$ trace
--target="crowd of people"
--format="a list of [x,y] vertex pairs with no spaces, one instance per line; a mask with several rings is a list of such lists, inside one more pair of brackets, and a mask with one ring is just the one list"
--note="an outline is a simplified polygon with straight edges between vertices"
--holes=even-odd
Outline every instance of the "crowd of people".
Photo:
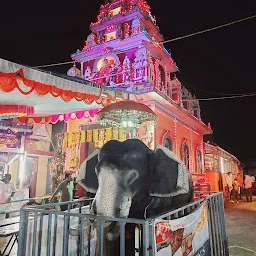
[[233,176],[231,172],[228,172],[226,179],[228,194],[228,201],[233,202],[239,203],[239,200],[242,199],[242,191],[245,191],[246,198],[247,202],[252,202],[252,191],[253,181],[252,177],[247,174],[245,175],[244,180],[238,172],[234,179]]

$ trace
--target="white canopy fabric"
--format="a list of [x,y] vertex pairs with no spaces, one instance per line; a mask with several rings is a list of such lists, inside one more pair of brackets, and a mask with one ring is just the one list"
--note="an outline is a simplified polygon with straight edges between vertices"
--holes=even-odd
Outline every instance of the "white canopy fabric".
[[[67,102],[60,97],[54,97],[49,93],[45,95],[40,95],[35,91],[34,91],[27,95],[22,94],[17,88],[12,91],[6,92],[0,89],[0,104],[21,104],[34,106],[35,110],[35,114],[32,116],[47,116],[74,112],[82,110],[93,109],[98,108],[96,109],[102,108],[102,104],[97,104],[95,101],[91,104],[87,104],[86,102],[73,99]],[[25,78],[37,82],[53,86],[63,90],[88,94],[98,96],[103,91],[102,95],[108,94],[112,96],[115,96],[115,91],[109,88],[99,86],[88,81],[77,78],[69,77],[65,75],[57,75],[23,66],[0,58],[0,72],[5,73],[14,73],[21,69],[22,69]],[[24,91],[28,91],[30,89],[20,80],[18,80],[19,87]],[[123,96],[127,98],[127,92],[122,92]],[[135,96],[129,96],[132,98]]]

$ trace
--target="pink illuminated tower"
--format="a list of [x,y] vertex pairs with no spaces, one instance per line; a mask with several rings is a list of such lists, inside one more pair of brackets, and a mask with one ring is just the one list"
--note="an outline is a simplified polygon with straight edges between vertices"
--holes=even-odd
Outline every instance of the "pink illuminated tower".
[[100,12],[95,23],[91,23],[90,28],[92,33],[88,36],[83,51],[78,51],[72,55],[72,59],[81,64],[81,75],[83,79],[88,80],[100,85],[125,90],[130,92],[143,93],[155,90],[169,97],[174,101],[178,102],[182,96],[181,84],[174,75],[178,70],[171,56],[161,43],[163,41],[163,37],[160,33],[159,29],[156,25],[156,19],[152,15],[149,6],[145,0],[110,0],[100,7]]

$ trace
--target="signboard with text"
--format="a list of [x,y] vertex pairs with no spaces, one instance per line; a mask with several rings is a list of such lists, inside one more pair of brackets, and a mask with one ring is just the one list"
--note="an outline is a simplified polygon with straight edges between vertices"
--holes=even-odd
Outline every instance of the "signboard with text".
[[21,146],[21,137],[13,134],[1,134],[0,132],[0,148],[15,149],[19,149]]

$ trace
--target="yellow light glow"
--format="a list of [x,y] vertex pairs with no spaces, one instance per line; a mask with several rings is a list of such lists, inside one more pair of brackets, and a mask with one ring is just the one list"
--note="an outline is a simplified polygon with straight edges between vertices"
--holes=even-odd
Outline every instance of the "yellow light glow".
[[113,9],[111,12],[112,16],[114,16],[120,13],[121,11],[121,7],[120,7]]
[[107,62],[108,65],[115,64],[115,62],[114,58],[110,57],[105,57],[107,58],[103,58],[98,61],[97,66],[97,70],[99,71],[102,67],[104,62],[104,66],[105,64],[105,59],[106,59],[108,63]]
[[106,41],[108,41],[113,40],[117,38],[117,34],[116,31],[112,31],[114,32],[111,32],[107,34],[106,35]]

